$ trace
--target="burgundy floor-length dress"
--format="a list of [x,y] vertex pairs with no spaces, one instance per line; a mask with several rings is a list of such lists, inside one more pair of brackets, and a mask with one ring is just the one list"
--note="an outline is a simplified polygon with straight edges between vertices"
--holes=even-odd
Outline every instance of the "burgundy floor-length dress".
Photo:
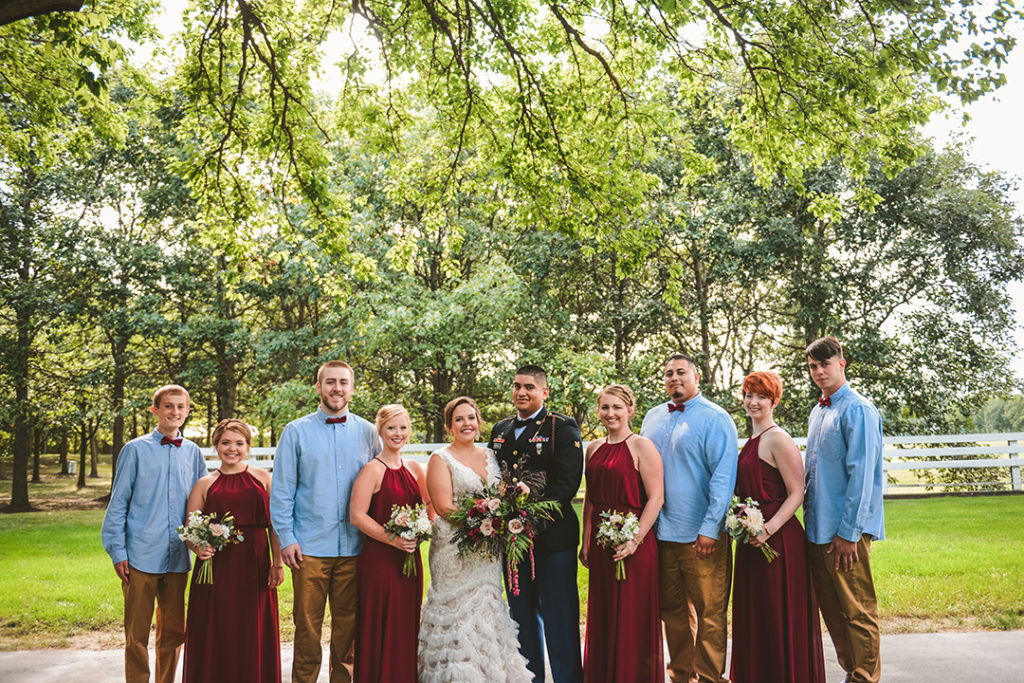
[[626,579],[616,580],[612,549],[599,546],[595,537],[602,520],[600,513],[609,510],[632,512],[640,519],[647,496],[627,444],[628,439],[618,443],[601,445],[591,456],[586,465],[586,486],[592,512],[588,554],[589,566],[588,610],[584,659],[584,681],[597,683],[614,681],[618,683],[664,681],[665,674],[658,592],[658,552],[653,534],[649,534],[634,554],[625,560]]
[[[366,538],[358,563],[359,600],[357,610],[357,629],[354,680],[358,683],[415,683],[417,679],[417,645],[423,589],[423,571],[419,548],[415,552],[416,573],[405,577],[402,572],[407,553],[370,538]],[[392,470],[387,465],[379,490],[370,500],[368,515],[383,526],[390,518],[393,506],[412,506],[422,503],[420,490],[414,475],[404,466]]]
[[234,516],[236,529],[242,531],[245,540],[218,550],[213,559],[213,584],[196,583],[197,572],[193,570],[187,616],[183,683],[281,683],[277,591],[267,586],[271,561],[268,533],[270,523],[268,494],[263,485],[246,470],[240,473],[219,475],[209,487],[203,513],[217,513],[219,519],[229,512]]
[[[768,564],[759,548],[738,542],[735,554],[733,598],[733,646],[730,678],[735,683],[821,683],[825,677],[819,615],[810,581],[804,529],[795,516],[770,538],[769,544],[780,556]],[[742,500],[749,497],[757,501],[766,521],[778,511],[787,494],[783,478],[776,468],[762,461],[758,455],[759,435],[748,440],[740,454],[737,473],[736,495]]]

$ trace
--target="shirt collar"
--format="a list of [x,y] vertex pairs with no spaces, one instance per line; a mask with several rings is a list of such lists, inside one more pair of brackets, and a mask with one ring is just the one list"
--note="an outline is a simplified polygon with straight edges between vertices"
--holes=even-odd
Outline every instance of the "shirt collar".
[[[153,432],[151,434],[151,438],[159,444],[165,436],[158,428],[154,428]],[[182,433],[179,429],[174,437],[170,438],[184,438]]]
[[350,412],[348,409],[337,415],[331,415],[325,412],[322,408],[318,406],[317,411],[318,418],[320,422],[325,423],[327,418],[333,417],[338,418],[348,416]]
[[524,418],[519,417],[517,412],[516,418],[523,420],[531,420],[535,418],[541,414],[545,410],[545,406],[543,405],[539,409],[532,414]]
[[831,394],[828,398],[833,402],[837,400],[841,400],[844,396],[850,392],[850,387],[848,382],[844,382],[836,391]]
[[[694,404],[698,401],[702,394],[698,391],[695,395],[683,403],[684,412]],[[667,410],[667,403],[674,403],[674,401],[670,398],[666,404],[666,412]]]

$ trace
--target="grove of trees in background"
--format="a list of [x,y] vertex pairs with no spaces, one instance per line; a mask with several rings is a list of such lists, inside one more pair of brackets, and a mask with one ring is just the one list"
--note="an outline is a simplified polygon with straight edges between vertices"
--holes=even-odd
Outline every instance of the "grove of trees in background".
[[[80,485],[99,448],[116,455],[125,441],[154,427],[147,406],[154,387],[173,381],[189,388],[195,405],[188,426],[202,440],[219,418],[240,417],[257,428],[259,443],[272,446],[285,423],[315,406],[311,385],[319,362],[342,357],[357,369],[354,411],[368,417],[385,401],[409,407],[418,440],[442,441],[441,406],[455,394],[473,394],[490,422],[508,413],[511,372],[531,361],[548,367],[552,408],[574,416],[593,435],[595,390],[611,380],[633,385],[643,411],[662,399],[660,364],[670,351],[688,352],[699,364],[702,390],[743,420],[737,389],[746,372],[774,368],[786,382],[779,422],[800,435],[816,393],[803,368],[805,343],[829,332],[845,341],[851,380],[880,406],[888,433],[934,433],[969,428],[984,402],[1019,388],[1011,377],[1013,313],[1006,291],[1024,256],[1024,224],[1010,201],[1011,180],[971,164],[962,148],[935,149],[912,130],[936,106],[928,88],[971,99],[1000,84],[1002,76],[974,64],[986,56],[998,64],[1012,45],[1000,31],[1017,13],[997,3],[989,29],[994,38],[957,64],[929,28],[915,47],[894,23],[888,34],[871,20],[909,9],[871,4],[867,23],[829,17],[812,3],[789,7],[790,31],[817,21],[822,35],[786,46],[771,2],[744,5],[763,23],[743,28],[731,8],[700,7],[718,22],[703,47],[661,63],[665,48],[686,42],[637,23],[642,5],[623,5],[607,36],[642,33],[648,46],[596,43],[573,29],[584,8],[546,4],[548,24],[521,8],[489,13],[484,32],[502,36],[518,15],[523,36],[537,31],[566,62],[556,68],[516,37],[487,50],[457,19],[480,18],[478,4],[406,6],[406,18],[355,4],[376,31],[390,80],[381,86],[367,77],[366,57],[348,58],[342,91],[325,98],[308,83],[323,38],[293,35],[288,26],[335,28],[344,18],[320,15],[320,5],[195,3],[185,16],[184,55],[172,76],[158,80],[129,65],[124,42],[153,40],[149,4],[102,0],[78,12],[45,15],[0,26],[0,413],[0,458],[14,461],[11,510],[28,509],[29,465],[44,451],[80,459]],[[686,9],[661,3],[653,26],[680,28]],[[845,57],[827,43],[838,35],[852,46]],[[807,75],[800,60],[815,57],[824,72]],[[966,31],[956,12],[949,25]]]

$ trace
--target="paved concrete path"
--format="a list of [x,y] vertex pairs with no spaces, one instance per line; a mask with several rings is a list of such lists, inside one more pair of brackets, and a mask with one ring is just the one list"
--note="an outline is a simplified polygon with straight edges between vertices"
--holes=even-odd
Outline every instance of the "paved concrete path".
[[[970,683],[976,681],[1024,682],[1024,668],[1019,664],[1024,649],[1024,631],[886,635],[882,640],[883,682],[888,683]],[[121,650],[86,651],[82,650],[37,650],[29,651],[0,652],[0,683],[118,683],[123,680]],[[843,677],[826,634],[825,639],[827,683],[838,683]],[[291,646],[287,643],[282,649],[284,681],[290,682]],[[326,664],[319,680],[327,681]]]

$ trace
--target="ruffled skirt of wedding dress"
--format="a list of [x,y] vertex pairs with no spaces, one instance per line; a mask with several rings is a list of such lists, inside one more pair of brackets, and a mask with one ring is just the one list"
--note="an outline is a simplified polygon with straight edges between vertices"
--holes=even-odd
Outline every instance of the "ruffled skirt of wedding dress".
[[431,578],[426,603],[423,607],[418,646],[418,671],[420,683],[479,683],[483,682],[530,683],[532,676],[518,650],[517,626],[510,616],[502,594],[500,563],[481,556],[457,557],[457,547],[449,542],[448,525],[439,517],[429,556]]

